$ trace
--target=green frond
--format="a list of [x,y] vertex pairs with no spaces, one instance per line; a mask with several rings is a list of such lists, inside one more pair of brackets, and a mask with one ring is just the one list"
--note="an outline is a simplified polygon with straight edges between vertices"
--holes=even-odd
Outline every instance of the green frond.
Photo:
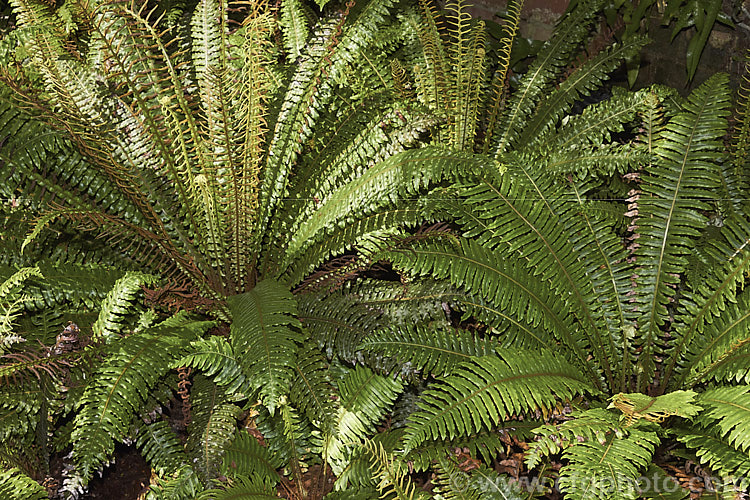
[[[595,408],[577,414],[573,414],[574,418],[557,425],[548,424],[540,426],[532,431],[537,436],[531,443],[525,458],[525,462],[528,468],[532,469],[538,466],[544,457],[557,454],[578,442],[586,440],[600,443],[605,442],[607,434],[619,426],[619,421],[616,415],[601,408]],[[626,435],[627,430],[618,430],[620,436]]]
[[301,1],[297,0],[283,0],[281,4],[280,16],[278,21],[283,35],[284,45],[287,51],[289,58],[293,60],[301,56],[307,41],[310,35],[310,24],[312,24],[309,11]]
[[25,341],[23,337],[14,333],[14,322],[22,312],[25,303],[31,301],[30,297],[23,295],[19,295],[19,289],[27,279],[33,276],[42,277],[41,272],[38,267],[29,267],[20,269],[4,280],[0,285],[0,355],[13,344]]
[[480,496],[480,491],[468,483],[468,474],[461,470],[455,458],[449,454],[445,454],[438,457],[435,467],[435,476],[434,483],[436,487],[435,491],[443,498],[447,500],[479,500]]
[[748,425],[750,414],[750,387],[743,385],[732,387],[721,387],[707,390],[699,396],[698,403],[705,408],[695,420],[695,424],[711,430],[714,434],[736,449],[746,453],[750,448],[750,429]]
[[19,468],[12,468],[0,472],[0,495],[9,500],[46,500],[48,497],[47,491],[38,483],[25,474]]
[[232,296],[227,300],[233,317],[230,336],[234,353],[243,353],[240,362],[245,374],[254,388],[259,389],[263,403],[272,413],[277,406],[279,397],[287,393],[287,381],[294,377],[292,368],[297,352],[297,343],[302,339],[298,330],[302,324],[294,317],[297,307],[296,302],[287,288],[278,282],[267,279],[258,283],[252,291],[239,295]]
[[277,491],[273,485],[254,477],[252,478],[241,477],[236,479],[233,484],[225,489],[217,489],[207,490],[197,497],[198,500],[273,500],[278,499]]
[[127,273],[119,279],[101,303],[98,319],[92,326],[93,332],[92,339],[98,341],[111,342],[124,333],[125,321],[132,312],[133,304],[143,285],[153,285],[156,281],[156,277],[142,273],[132,271]]
[[546,93],[551,90],[552,86],[570,61],[583,40],[589,35],[589,29],[600,4],[599,0],[579,2],[575,9],[565,15],[556,28],[552,37],[544,46],[519,82],[519,86],[508,99],[503,115],[491,143],[490,149],[497,156],[518,146],[521,132],[535,114],[535,108]]
[[[565,117],[559,127],[548,134],[537,148],[543,148],[553,154],[561,151],[566,152],[581,147],[607,147],[608,143],[612,142],[614,134],[625,132],[625,125],[631,123],[646,113],[656,114],[661,112],[658,99],[652,89],[645,89],[635,92],[627,92],[612,88],[612,97],[586,107],[580,114]],[[651,116],[651,128],[655,128],[653,122],[657,118]],[[643,116],[642,121],[647,122],[648,118]],[[654,133],[647,136],[654,139]],[[643,128],[648,128],[645,122]]]
[[262,446],[258,441],[247,432],[241,430],[236,433],[234,441],[225,450],[223,458],[223,469],[227,475],[234,477],[254,477],[275,485],[279,480],[278,470],[284,465],[282,460],[267,448]]
[[622,62],[640,51],[648,41],[645,37],[634,36],[619,44],[615,44],[598,54],[579,68],[562,82],[560,86],[543,99],[534,111],[533,118],[526,123],[518,139],[518,143],[523,148],[532,148],[539,143],[544,141],[550,130],[554,128],[567,112],[569,113],[571,106],[575,101],[597,89]]
[[[32,278],[26,283],[25,290],[31,300],[26,305],[27,309],[33,312],[54,309],[63,305],[68,308],[75,308],[96,309],[112,290],[115,284],[124,274],[123,270],[100,264],[67,262],[53,263],[41,261],[37,266],[43,275],[43,279]],[[1,276],[4,270],[0,270]]]
[[487,167],[483,161],[468,154],[450,151],[440,147],[426,147],[397,154],[373,166],[360,176],[331,193],[330,198],[323,201],[317,210],[314,217],[303,222],[291,238],[286,252],[291,255],[304,250],[320,231],[328,231],[345,225],[359,217],[365,216],[388,204],[396,204],[400,198],[410,198],[419,191],[455,172],[464,171],[479,171]]
[[[334,489],[343,492],[350,491],[356,491],[375,487],[375,477],[372,475],[376,467],[375,462],[375,457],[363,447],[359,447],[352,455],[345,468],[337,475]],[[396,451],[403,429],[393,429],[379,432],[370,438],[370,442],[377,447],[382,446],[386,452],[391,453]]]
[[317,346],[307,342],[299,352],[296,361],[293,366],[294,375],[289,392],[290,402],[297,408],[303,411],[309,421],[324,432],[330,432],[333,418],[338,409],[336,402],[338,398],[328,376],[328,366],[323,355]]
[[243,372],[241,364],[242,360],[235,353],[230,342],[219,336],[213,336],[192,342],[188,348],[186,354],[174,363],[173,368],[188,366],[200,370],[203,375],[209,378],[218,385],[223,387],[226,392],[232,394],[247,394],[251,393],[250,382]]
[[168,476],[176,473],[189,462],[188,458],[177,435],[166,420],[160,420],[148,424],[139,426],[137,432],[136,445],[144,459],[148,461],[152,469],[160,477]]
[[166,479],[156,478],[156,485],[152,485],[149,491],[146,495],[146,500],[194,500],[200,492],[205,491],[196,473],[192,467],[186,465]]
[[336,433],[329,438],[325,444],[324,454],[332,468],[333,472],[338,475],[349,460],[353,447],[360,446],[363,439],[372,434],[376,426],[383,418],[403,389],[403,384],[399,381],[376,374],[366,367],[359,366],[349,372],[344,379],[340,381],[338,386],[341,406],[335,417],[335,425]]
[[360,345],[360,349],[377,352],[384,355],[392,357],[401,364],[408,364],[425,375],[430,374],[437,376],[447,375],[461,362],[468,361],[474,357],[495,355],[495,345],[487,338],[481,338],[472,332],[419,324],[414,326],[406,326],[377,331],[363,339]]
[[109,355],[94,374],[80,401],[81,408],[76,417],[72,436],[74,461],[78,472],[87,481],[100,466],[107,461],[114,450],[115,441],[121,440],[126,436],[135,417],[143,411],[142,405],[150,390],[167,370],[173,361],[180,356],[190,341],[214,325],[210,321],[193,321],[180,314],[156,326],[110,343]]
[[198,475],[204,483],[211,484],[219,473],[221,468],[224,451],[234,440],[237,427],[237,421],[241,411],[238,406],[231,402],[224,390],[203,376],[194,377],[190,392],[191,412],[191,420],[188,426],[188,438],[185,447]]
[[[560,470],[559,488],[570,500],[578,500],[595,498],[605,500],[635,500],[638,496],[637,479],[641,476],[641,472],[651,463],[653,453],[660,441],[655,432],[636,429],[631,429],[626,436],[620,437],[614,431],[605,436],[603,443],[587,441],[575,444],[566,450],[563,456],[569,463]],[[585,470],[585,475],[580,473]]]
[[357,296],[353,293],[345,293],[340,290],[332,292],[307,293],[298,295],[299,307],[299,317],[313,341],[317,342],[328,358],[338,355],[345,360],[356,360],[356,352],[360,339],[375,329],[383,327],[384,323],[380,318],[381,314],[360,303]]
[[458,436],[466,436],[484,429],[490,429],[509,416],[552,407],[558,399],[570,399],[576,395],[595,391],[579,372],[562,358],[549,351],[525,351],[506,349],[496,357],[492,356],[481,357],[461,364],[446,378],[433,384],[421,395],[419,403],[420,410],[413,415],[404,438],[404,451],[407,452],[429,439],[452,439]]
[[[396,267],[415,276],[429,275],[439,279],[448,278],[452,284],[484,299],[496,308],[496,321],[492,326],[500,331],[511,329],[518,335],[531,337],[541,345],[548,345],[551,332],[576,354],[580,366],[591,370],[590,364],[586,363],[587,353],[574,334],[576,328],[559,296],[553,293],[548,285],[537,279],[511,259],[505,258],[474,241],[481,238],[470,239],[452,237],[447,243],[418,242],[405,250],[389,253],[388,257]],[[483,308],[481,303],[458,300],[473,309]],[[592,379],[598,380],[598,376],[591,373]],[[476,236],[471,231],[467,236]]]
[[[379,0],[357,4],[351,12],[347,8],[348,18],[341,18],[338,23],[322,22],[313,36],[306,52],[299,62],[297,70],[291,79],[268,146],[268,152],[261,191],[260,205],[262,212],[259,220],[261,228],[267,228],[271,217],[288,191],[290,174],[305,141],[310,137],[316,120],[324,107],[332,100],[332,82],[336,80],[345,67],[358,57],[372,42],[374,34],[387,19],[389,10],[395,2],[391,0]],[[261,265],[261,274],[272,266],[266,259]],[[272,230],[268,234],[281,234]]]
[[[643,177],[641,197],[638,206],[638,219],[639,247],[635,253],[638,265],[642,267],[639,273],[637,301],[640,314],[638,344],[642,349],[637,361],[640,371],[639,390],[652,381],[656,368],[654,358],[662,350],[658,345],[662,325],[669,314],[666,306],[674,295],[679,273],[684,270],[695,239],[705,224],[706,218],[701,212],[710,208],[703,200],[713,196],[713,189],[718,186],[715,164],[721,157],[722,139],[726,131],[729,100],[726,75],[715,75],[692,93],[683,111],[672,118],[661,133],[655,150],[656,162]],[[666,372],[663,385],[671,373]]]
[[747,453],[736,449],[714,433],[711,429],[694,427],[689,428],[675,429],[671,431],[677,438],[681,442],[695,453],[700,463],[708,466],[714,474],[726,478],[739,478],[739,488],[746,490],[750,485],[750,481],[747,480],[746,471],[750,469],[750,458]]
[[405,454],[403,459],[409,462],[415,471],[425,471],[431,468],[434,461],[453,453],[456,449],[467,450],[471,456],[481,459],[484,463],[489,464],[506,449],[507,445],[503,441],[504,431],[484,431],[465,437],[460,437],[449,440],[433,440],[427,441]]

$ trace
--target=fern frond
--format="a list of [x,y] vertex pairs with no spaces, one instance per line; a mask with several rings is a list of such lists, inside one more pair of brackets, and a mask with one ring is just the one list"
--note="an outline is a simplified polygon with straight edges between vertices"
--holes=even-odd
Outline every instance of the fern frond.
[[[439,279],[449,278],[452,284],[481,297],[497,308],[499,322],[491,325],[500,330],[508,326],[536,338],[542,346],[548,344],[548,332],[552,333],[574,352],[581,367],[590,371],[592,366],[584,361],[587,355],[573,334],[575,329],[568,312],[557,295],[512,260],[507,260],[471,239],[457,238],[454,244],[446,244],[422,242],[413,245],[407,250],[389,253],[388,257],[396,267],[417,276],[430,275]],[[592,380],[598,380],[598,376],[591,373]],[[474,304],[473,308],[480,309],[482,304]],[[474,236],[471,231],[467,236]]]
[[156,485],[152,485],[146,497],[147,500],[194,500],[200,492],[205,491],[196,473],[192,467],[186,465],[168,478],[167,479],[157,478]]
[[291,59],[295,59],[301,56],[310,33],[310,24],[309,13],[303,4],[298,0],[283,0],[281,4],[281,13],[279,19],[279,25],[282,31],[284,39],[284,44]]
[[241,429],[236,435],[234,441],[225,450],[223,458],[223,470],[228,474],[235,477],[255,477],[269,483],[275,484],[280,480],[277,470],[283,466],[283,462],[280,458],[264,447],[253,436]]
[[[560,470],[559,489],[566,494],[566,498],[577,500],[593,498],[619,500],[635,500],[638,496],[637,480],[651,461],[654,450],[660,442],[657,433],[633,428],[625,437],[618,437],[616,431],[605,436],[603,443],[587,441],[574,444],[562,455],[570,462]],[[585,477],[580,474],[581,470],[586,470]]]
[[358,216],[365,216],[381,206],[398,201],[399,197],[408,198],[429,185],[438,181],[454,172],[465,171],[480,171],[487,166],[477,158],[464,153],[454,152],[438,147],[428,147],[419,149],[406,151],[393,156],[367,170],[363,175],[333,192],[330,198],[322,203],[316,212],[315,217],[304,222],[293,235],[286,250],[289,255],[299,251],[321,231],[343,226]]
[[708,390],[699,395],[698,402],[705,409],[694,419],[694,423],[708,429],[731,446],[745,453],[750,449],[750,429],[746,426],[750,415],[750,386],[737,386],[735,387],[720,387]]
[[106,343],[111,342],[123,333],[124,321],[131,312],[133,302],[142,286],[156,283],[156,277],[138,272],[128,272],[116,282],[112,289],[101,303],[98,319],[92,326],[94,340],[100,340]]
[[301,336],[296,329],[300,327],[300,322],[293,316],[296,312],[297,305],[289,290],[280,283],[270,280],[258,282],[254,289],[244,294],[230,297],[228,301],[233,318],[231,326],[231,344],[235,353],[245,353],[240,359],[244,372],[254,387],[259,389],[265,406],[273,413],[279,397],[287,392],[286,383],[293,375],[292,368]]
[[324,455],[330,463],[334,474],[338,475],[348,461],[354,445],[360,445],[363,438],[371,434],[376,426],[383,418],[403,389],[403,385],[400,381],[378,375],[365,367],[359,366],[347,374],[345,378],[339,383],[339,389],[341,400],[341,406],[335,418],[335,425],[336,433],[330,437],[325,444]]
[[194,464],[197,473],[204,483],[210,484],[220,471],[224,451],[234,439],[237,426],[237,420],[240,414],[240,408],[231,402],[223,390],[206,378],[201,375],[194,377],[190,395],[192,419],[188,427],[189,434],[186,449]]
[[289,399],[296,407],[303,411],[310,422],[325,432],[330,432],[333,417],[337,410],[336,400],[338,399],[327,373],[328,366],[318,347],[308,342],[300,351],[293,367],[295,376],[291,384],[289,392]]
[[136,445],[140,450],[141,454],[149,463],[152,469],[159,476],[171,475],[176,473],[189,462],[186,454],[176,434],[167,421],[163,420],[158,421],[138,427]]
[[460,362],[467,361],[474,357],[495,355],[495,347],[492,341],[486,338],[480,338],[474,333],[462,330],[453,330],[445,328],[436,328],[425,325],[416,325],[412,327],[407,326],[377,331],[363,339],[360,345],[360,349],[373,351],[395,358],[401,365],[407,363],[425,375],[443,376],[452,371]]
[[625,394],[621,393],[610,398],[611,403],[608,408],[614,407],[622,411],[625,418],[625,425],[629,427],[641,419],[659,423],[671,416],[677,416],[690,419],[700,411],[701,407],[693,403],[697,394],[692,391],[676,391],[654,397],[639,393]]
[[93,474],[109,457],[114,450],[114,441],[124,439],[135,417],[143,410],[142,405],[149,391],[177,357],[179,357],[190,341],[214,325],[210,321],[192,321],[181,315],[164,321],[160,325],[118,340],[111,344],[111,354],[96,372],[90,384],[86,389],[81,400],[81,409],[76,418],[72,435],[73,457],[77,470],[86,481],[91,478]]
[[647,42],[645,37],[634,36],[619,44],[615,44],[598,54],[565,79],[563,83],[548,96],[542,100],[535,110],[533,118],[526,123],[518,139],[518,143],[525,148],[531,148],[544,141],[550,129],[554,128],[565,113],[569,112],[571,106],[575,100],[587,95],[598,87],[608,78],[610,73],[624,61],[640,51]]
[[212,336],[191,343],[185,355],[173,364],[173,368],[188,366],[200,369],[204,376],[211,378],[214,383],[223,387],[228,394],[250,394],[250,382],[243,372],[240,357],[235,354],[230,343],[218,336]]
[[233,484],[225,489],[217,489],[207,490],[197,497],[198,500],[271,500],[278,499],[277,492],[273,485],[254,477],[252,478],[240,477],[235,480]]
[[428,498],[421,492],[417,492],[416,486],[410,480],[407,470],[406,465],[394,459],[392,455],[384,448],[382,443],[375,443],[370,440],[363,441],[363,447],[373,456],[376,468],[373,474],[379,481],[375,487],[382,493],[380,498],[387,499],[410,500],[417,498]]
[[565,15],[556,28],[552,37],[544,46],[519,83],[519,87],[508,100],[506,109],[496,132],[496,137],[492,138],[491,147],[496,157],[519,144],[518,138],[527,123],[534,115],[534,108],[573,56],[573,52],[586,37],[600,2],[595,0],[578,3],[575,9]]
[[700,462],[708,466],[712,472],[725,478],[739,478],[739,488],[745,490],[750,487],[750,483],[744,474],[750,467],[750,459],[747,453],[736,449],[709,429],[694,426],[689,428],[678,428],[671,431],[678,440],[694,451]]
[[497,358],[491,355],[460,364],[446,379],[432,385],[421,395],[419,403],[420,410],[413,415],[404,438],[404,451],[407,452],[429,439],[452,439],[458,436],[466,436],[484,429],[491,429],[508,416],[553,406],[557,398],[568,399],[575,395],[595,391],[581,374],[560,357],[549,351],[524,351],[507,349],[501,352]]
[[9,500],[44,500],[49,497],[45,488],[25,474],[18,468],[12,468],[0,472],[0,495]]
[[485,463],[489,464],[508,446],[503,441],[504,431],[484,431],[465,437],[461,437],[450,440],[431,440],[423,443],[404,455],[403,459],[409,462],[415,471],[425,471],[431,468],[434,462],[452,453],[457,449],[467,449],[469,454],[480,459]]
[[639,380],[639,390],[652,381],[656,368],[654,358],[661,350],[658,345],[662,325],[668,316],[667,304],[674,295],[674,288],[679,280],[675,277],[685,269],[687,255],[691,252],[692,243],[706,223],[700,211],[709,209],[703,199],[712,197],[712,191],[718,184],[714,166],[720,157],[728,112],[729,94],[726,86],[727,76],[717,74],[692,93],[683,111],[672,118],[663,130],[656,150],[657,162],[643,178],[642,189],[644,193],[639,204],[639,247],[635,253],[639,266],[644,266],[639,274],[637,299],[640,313],[638,343],[642,350],[638,358],[638,365],[642,370]]

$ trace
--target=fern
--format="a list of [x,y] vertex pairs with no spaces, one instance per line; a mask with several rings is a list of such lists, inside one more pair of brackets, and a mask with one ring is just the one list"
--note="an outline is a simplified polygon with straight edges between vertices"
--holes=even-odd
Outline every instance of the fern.
[[375,374],[367,368],[359,367],[350,372],[339,384],[341,407],[334,419],[336,434],[330,436],[324,446],[324,455],[329,462],[335,474],[340,473],[344,465],[350,458],[351,450],[354,445],[360,444],[365,437],[373,432],[375,425],[381,421],[394,402],[403,387],[401,382]]
[[404,436],[404,451],[407,452],[428,439],[451,439],[457,436],[468,435],[483,429],[493,428],[503,419],[510,415],[551,407],[558,398],[571,398],[575,395],[595,391],[581,375],[558,357],[548,351],[527,352],[506,350],[496,357],[486,356],[461,364],[447,377],[423,393],[419,403],[420,411],[415,412]]
[[170,362],[179,356],[187,343],[212,326],[211,322],[190,320],[183,315],[169,319],[146,331],[126,337],[112,344],[107,361],[97,370],[93,383],[87,387],[81,400],[81,409],[76,418],[75,428],[72,435],[73,457],[78,471],[85,480],[89,479],[113,451],[115,440],[122,440],[127,434],[134,419],[142,410],[141,404],[158,379],[168,368]]
[[213,479],[218,475],[222,461],[223,450],[233,441],[236,429],[236,422],[240,412],[240,408],[231,402],[223,390],[204,377],[196,377],[191,391],[192,418],[189,427],[190,433],[186,448],[190,456],[194,459],[196,471],[203,481],[210,484]]
[[0,492],[4,497],[10,500],[42,500],[48,498],[46,490],[36,482],[16,468],[13,468],[0,472]]
[[461,331],[452,331],[445,329],[432,329],[425,326],[410,328],[406,327],[393,331],[385,330],[366,337],[360,345],[361,349],[372,350],[397,358],[400,365],[410,364],[417,370],[435,375],[447,375],[457,365],[463,361],[467,361],[475,357],[489,356],[495,354],[494,346],[486,339],[481,339],[469,332]]
[[94,339],[109,342],[113,341],[118,335],[123,333],[123,322],[130,311],[132,302],[143,285],[155,283],[155,278],[141,273],[130,272],[126,274],[116,282],[113,288],[102,302],[100,308],[99,317],[92,327]]
[[240,431],[236,435],[234,440],[230,446],[226,448],[223,459],[223,469],[230,475],[237,477],[254,477],[275,485],[279,478],[277,470],[282,467],[283,462],[255,439],[246,432]]
[[245,353],[241,360],[241,364],[246,375],[260,391],[265,405],[273,412],[281,395],[285,393],[285,381],[292,377],[291,365],[297,352],[297,342],[301,339],[300,334],[294,329],[299,327],[299,321],[293,317],[296,307],[296,303],[286,287],[277,282],[268,280],[260,282],[253,290],[245,294],[231,297],[229,302],[234,320],[231,327],[231,342],[234,351]]

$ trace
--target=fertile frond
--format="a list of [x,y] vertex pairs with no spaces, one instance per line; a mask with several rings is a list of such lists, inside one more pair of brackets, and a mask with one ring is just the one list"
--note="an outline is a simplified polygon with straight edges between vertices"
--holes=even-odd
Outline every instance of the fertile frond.
[[372,475],[378,480],[376,487],[381,493],[381,498],[388,499],[408,500],[426,498],[422,492],[417,492],[416,486],[411,482],[406,465],[394,459],[391,453],[386,450],[381,443],[375,443],[369,439],[363,442],[364,449],[373,456],[376,468]]
[[169,319],[154,327],[111,343],[110,354],[94,375],[81,400],[81,409],[76,418],[72,435],[73,447],[73,459],[81,476],[86,480],[90,479],[95,471],[106,461],[114,450],[115,440],[121,440],[126,436],[135,417],[143,411],[143,406],[149,391],[169,368],[172,362],[180,356],[189,342],[212,326],[212,322],[190,320],[183,315]]
[[392,357],[402,365],[407,363],[420,372],[437,376],[446,375],[460,362],[467,361],[474,357],[495,355],[495,348],[493,342],[486,338],[481,338],[472,332],[424,325],[416,325],[377,331],[365,338],[360,345],[361,349],[380,353]]
[[582,375],[563,359],[549,351],[525,351],[508,349],[498,353],[498,358],[491,355],[460,364],[447,378],[433,384],[421,395],[419,403],[420,410],[413,415],[404,438],[404,450],[407,452],[428,439],[451,439],[457,436],[466,436],[484,429],[491,429],[508,416],[552,407],[558,399],[569,399],[576,395],[595,391]]
[[292,367],[296,356],[298,342],[301,338],[297,329],[301,326],[299,321],[293,316],[296,312],[296,302],[287,288],[276,281],[266,280],[258,283],[254,289],[244,294],[230,297],[228,301],[233,318],[231,326],[231,341],[234,352],[246,354],[240,359],[244,372],[254,387],[259,389],[264,403],[272,413],[276,406],[278,398],[287,392],[286,381],[293,377]]
[[642,192],[638,207],[639,248],[634,252],[640,267],[637,298],[640,313],[638,342],[642,350],[638,358],[638,364],[641,369],[639,389],[644,389],[653,379],[656,368],[654,358],[660,350],[657,344],[661,333],[661,328],[669,314],[666,306],[674,295],[680,272],[684,270],[694,240],[705,225],[706,218],[701,212],[710,208],[703,200],[713,196],[713,190],[718,184],[715,165],[721,155],[723,137],[726,131],[729,100],[726,75],[715,75],[692,93],[683,111],[672,118],[661,133],[655,152],[657,161],[643,177]]

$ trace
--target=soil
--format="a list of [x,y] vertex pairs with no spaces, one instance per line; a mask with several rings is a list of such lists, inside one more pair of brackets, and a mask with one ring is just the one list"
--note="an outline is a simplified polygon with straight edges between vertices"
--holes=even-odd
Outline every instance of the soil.
[[79,498],[82,500],[137,500],[142,492],[147,491],[151,473],[151,469],[148,464],[134,447],[124,447],[115,451],[115,463],[105,469],[102,477],[96,477],[89,483],[89,492]]

